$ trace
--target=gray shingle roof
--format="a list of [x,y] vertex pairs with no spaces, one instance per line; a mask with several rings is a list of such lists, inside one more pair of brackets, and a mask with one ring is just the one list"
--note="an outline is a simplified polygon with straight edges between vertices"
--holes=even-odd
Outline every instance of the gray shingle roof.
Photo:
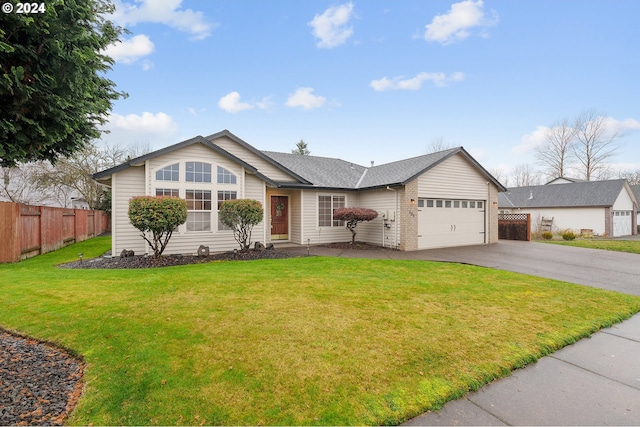
[[267,151],[261,151],[266,155],[272,158],[286,168],[310,182],[314,187],[325,187],[350,189],[355,188],[366,169],[365,167],[339,159],[296,154],[283,153]]
[[622,178],[617,180],[580,182],[552,185],[546,185],[508,188],[506,192],[499,194],[499,208],[532,208],[555,207],[601,207],[612,206],[623,189],[626,181]]
[[499,187],[504,188],[497,181],[466,153],[467,152],[461,147],[451,149],[375,166],[369,168],[339,159],[313,156],[265,151],[261,151],[289,170],[309,181],[313,187],[351,189],[360,189],[380,187],[390,185],[404,184],[449,157],[457,153],[461,153]]

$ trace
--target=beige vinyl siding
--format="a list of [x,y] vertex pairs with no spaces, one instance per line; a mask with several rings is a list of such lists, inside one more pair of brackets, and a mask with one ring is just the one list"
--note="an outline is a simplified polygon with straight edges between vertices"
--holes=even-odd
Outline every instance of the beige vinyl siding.
[[303,211],[302,215],[304,220],[302,232],[305,245],[308,238],[311,245],[335,242],[351,241],[351,234],[345,226],[331,227],[319,227],[318,222],[318,195],[345,195],[345,206],[353,206],[357,201],[357,197],[354,193],[335,191],[336,192],[328,191],[305,190],[304,194],[302,207]]
[[275,181],[282,182],[297,182],[293,177],[276,167],[266,160],[238,144],[230,139],[225,137],[221,137],[212,141],[212,142],[225,150],[256,168],[259,172]]
[[[359,223],[356,228],[357,233],[356,240],[387,247],[396,248],[396,231],[399,231],[399,222],[397,228],[396,224],[399,220],[399,216],[396,211],[396,192],[384,189],[363,191],[358,194],[357,206],[349,205],[349,207],[364,207],[378,211],[378,217],[371,221]],[[391,227],[385,228],[385,222],[383,218],[383,214],[388,214],[390,218],[386,223]],[[390,220],[395,217],[395,221]]]
[[418,191],[419,197],[430,198],[450,198],[487,200],[488,196],[487,189],[487,178],[482,175],[460,154],[456,154],[430,169],[418,178]]
[[116,173],[112,177],[112,191],[115,197],[112,201],[112,255],[119,256],[123,249],[132,250],[139,255],[146,253],[147,250],[146,243],[140,235],[140,231],[135,228],[130,222],[128,216],[128,209],[129,201],[132,197],[145,195],[144,184],[144,167],[132,167]]

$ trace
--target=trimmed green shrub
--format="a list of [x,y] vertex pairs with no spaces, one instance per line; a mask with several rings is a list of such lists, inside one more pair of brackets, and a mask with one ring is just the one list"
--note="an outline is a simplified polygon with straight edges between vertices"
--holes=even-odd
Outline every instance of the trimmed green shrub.
[[219,220],[226,226],[233,230],[235,240],[239,243],[241,250],[248,250],[251,243],[251,235],[253,227],[262,221],[264,214],[262,205],[259,201],[250,199],[237,199],[226,201],[221,205],[219,215]]
[[562,233],[562,238],[567,241],[570,241],[575,240],[576,236],[574,232],[571,230],[567,230]]
[[548,231],[546,231],[541,233],[541,237],[546,240],[551,240],[553,238],[553,234],[550,232]]
[[[133,197],[129,202],[128,216],[133,226],[142,232],[141,236],[148,242],[152,249],[156,258],[160,257],[167,245],[174,229],[178,226],[185,223],[187,218],[187,204],[185,200],[173,197],[153,196]],[[147,233],[151,233],[152,237],[147,237]]]

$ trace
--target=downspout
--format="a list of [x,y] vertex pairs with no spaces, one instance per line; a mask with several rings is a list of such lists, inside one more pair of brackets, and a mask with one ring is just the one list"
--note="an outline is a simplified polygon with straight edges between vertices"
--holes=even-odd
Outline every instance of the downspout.
[[491,226],[490,228],[491,222],[491,218],[490,205],[492,209],[491,200],[491,194],[490,181],[487,181],[487,200],[485,204],[485,224],[484,226],[485,230],[484,243],[486,244],[490,243],[490,235],[492,231]]

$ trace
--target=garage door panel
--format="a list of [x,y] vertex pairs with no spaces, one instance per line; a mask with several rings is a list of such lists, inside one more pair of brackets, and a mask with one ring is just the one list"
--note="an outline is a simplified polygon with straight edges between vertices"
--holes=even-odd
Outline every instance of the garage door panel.
[[632,234],[632,211],[613,211],[613,237],[626,236]]
[[429,204],[427,199],[420,199],[418,211],[418,249],[424,249],[451,246],[459,246],[485,243],[485,205],[484,201],[453,201],[439,200],[432,200]]

